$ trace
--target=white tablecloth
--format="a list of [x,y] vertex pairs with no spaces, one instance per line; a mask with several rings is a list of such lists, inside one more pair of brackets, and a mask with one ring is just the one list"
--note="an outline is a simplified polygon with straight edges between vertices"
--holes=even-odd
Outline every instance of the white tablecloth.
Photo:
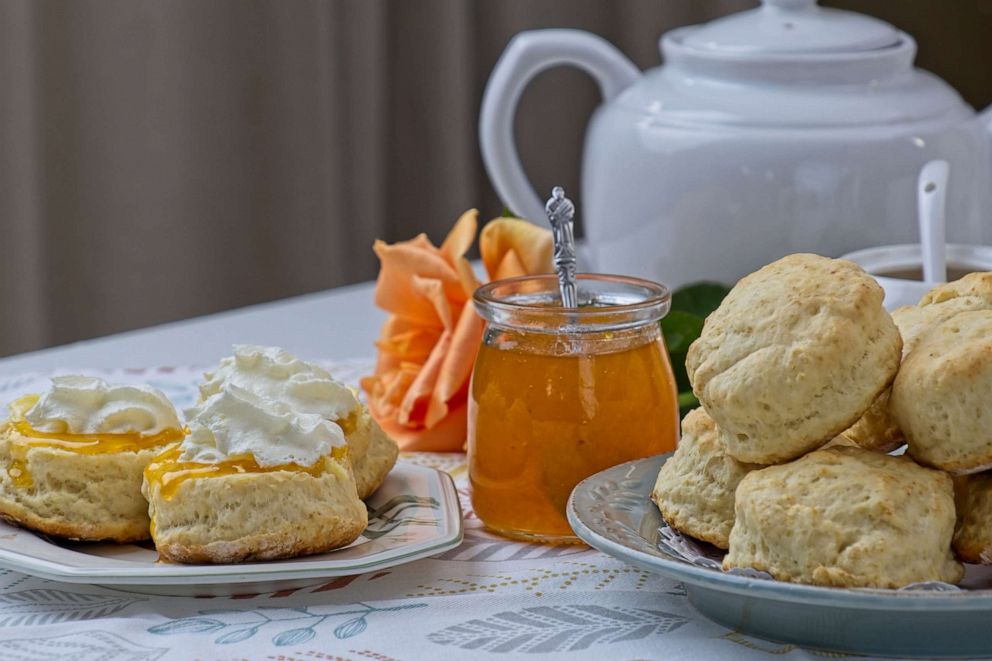
[[699,616],[687,601],[682,584],[629,566],[583,546],[545,546],[513,542],[485,533],[470,509],[463,455],[413,454],[404,459],[447,469],[456,478],[466,515],[466,537],[461,547],[436,557],[377,572],[338,578],[312,587],[269,594],[206,598],[160,597],[43,580],[9,571],[0,573],[0,660],[68,659],[94,661],[183,660],[312,660],[513,659],[546,655],[550,658],[587,659],[729,659],[813,658],[793,646],[770,643],[732,632]]

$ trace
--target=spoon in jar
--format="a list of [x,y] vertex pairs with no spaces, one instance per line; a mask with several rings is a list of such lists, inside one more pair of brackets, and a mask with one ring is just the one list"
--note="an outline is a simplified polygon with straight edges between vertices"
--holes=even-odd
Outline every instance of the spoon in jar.
[[576,254],[573,230],[574,204],[566,197],[562,187],[556,186],[546,204],[546,212],[552,228],[554,248],[553,260],[558,280],[563,308],[578,308],[576,288]]

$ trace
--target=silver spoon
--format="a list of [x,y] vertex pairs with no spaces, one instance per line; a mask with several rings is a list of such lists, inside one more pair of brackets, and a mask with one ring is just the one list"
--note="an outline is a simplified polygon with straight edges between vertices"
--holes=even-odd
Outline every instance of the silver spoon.
[[556,186],[552,191],[552,195],[546,203],[546,212],[552,228],[554,248],[553,260],[558,279],[563,308],[578,308],[576,288],[576,255],[573,228],[574,204],[566,197],[562,187]]

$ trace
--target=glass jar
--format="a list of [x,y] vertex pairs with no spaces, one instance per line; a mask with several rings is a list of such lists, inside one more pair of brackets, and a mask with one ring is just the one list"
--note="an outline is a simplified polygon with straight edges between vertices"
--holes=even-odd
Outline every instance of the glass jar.
[[561,308],[556,276],[528,276],[492,282],[478,289],[473,300],[486,325],[470,386],[468,452],[474,511],[488,528],[506,536],[548,543],[578,542],[565,518],[565,503],[576,484],[590,475],[620,463],[674,450],[678,434],[677,389],[659,323],[670,307],[670,294],[665,286],[637,278],[581,273],[577,279],[579,308]]

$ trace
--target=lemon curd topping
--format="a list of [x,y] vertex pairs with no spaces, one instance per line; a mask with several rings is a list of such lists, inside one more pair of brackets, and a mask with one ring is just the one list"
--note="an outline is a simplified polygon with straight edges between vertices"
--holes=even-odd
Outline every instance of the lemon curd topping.
[[56,448],[81,454],[92,455],[132,452],[163,446],[181,441],[187,433],[186,429],[172,428],[150,435],[143,435],[139,433],[107,433],[77,434],[62,432],[44,432],[34,429],[25,418],[26,412],[32,408],[39,399],[37,394],[23,396],[10,405],[10,428],[20,435],[11,444],[12,459],[6,471],[16,486],[29,489],[34,483],[27,467],[27,449],[34,447],[45,447]]
[[137,432],[125,433],[110,433],[76,434],[61,432],[44,432],[33,429],[24,417],[24,413],[31,408],[38,399],[38,395],[27,395],[10,404],[11,416],[11,427],[23,437],[28,445],[56,447],[84,454],[103,454],[130,451],[135,452],[149,448],[161,446],[182,440],[187,432],[183,429],[166,429],[154,435],[143,435]]
[[[149,484],[158,484],[160,488],[160,495],[167,500],[171,499],[182,483],[190,479],[197,479],[249,473],[266,473],[284,471],[306,473],[316,477],[336,468],[327,462],[325,456],[308,467],[292,463],[270,466],[260,466],[252,455],[242,455],[230,457],[218,463],[202,463],[181,460],[182,448],[177,445],[168,449],[157,457],[145,468],[144,475]],[[347,447],[335,447],[329,456],[335,460],[340,461],[347,457],[348,451]]]

